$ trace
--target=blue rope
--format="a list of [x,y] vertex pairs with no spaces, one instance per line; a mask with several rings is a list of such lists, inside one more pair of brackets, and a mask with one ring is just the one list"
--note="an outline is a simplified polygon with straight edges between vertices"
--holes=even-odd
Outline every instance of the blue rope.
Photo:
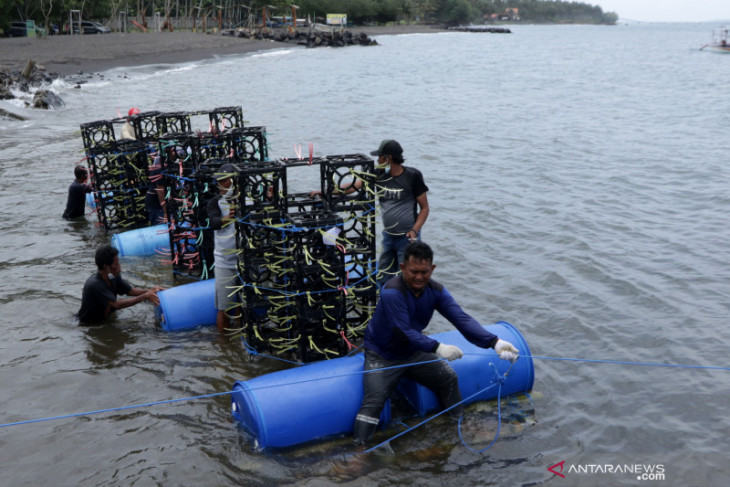
[[511,364],[505,375],[499,376],[497,369],[491,362],[490,364],[494,370],[497,377],[498,385],[497,402],[498,408],[497,427],[497,431],[492,441],[484,448],[480,450],[476,450],[467,445],[462,435],[461,426],[463,415],[459,418],[457,427],[460,440],[463,446],[473,453],[480,454],[489,449],[495,444],[499,436],[501,429],[501,396],[502,386],[506,379],[511,369],[513,364]]
[[[4,424],[0,424],[0,428],[10,426],[61,419],[90,415],[121,410],[152,406],[157,405],[184,401],[232,394],[235,391],[227,391],[196,396],[166,400],[155,402],[136,405],[123,406],[119,407],[64,415],[16,422]],[[365,373],[377,372],[384,370],[395,368],[399,368],[441,361],[446,359],[439,359],[413,364],[405,364],[384,368],[352,373],[333,375],[300,381],[295,383],[304,383],[330,379]],[[293,384],[291,383],[277,383],[279,384],[264,385],[248,388],[251,390],[263,389]]]
[[724,366],[708,366],[684,364],[669,364],[646,362],[618,361],[591,359],[571,358],[549,357],[545,356],[523,355],[521,353],[520,357],[527,357],[535,359],[569,361],[608,364],[631,365],[665,367],[696,369],[719,370],[730,370],[730,367]]
[[364,344],[357,347],[356,347],[347,353],[346,356],[347,357],[357,354],[364,346]]
[[259,355],[263,357],[270,358],[287,363],[292,364],[299,366],[304,365],[300,363],[288,360],[278,357],[270,355],[260,353],[254,348],[247,343],[243,336],[241,336],[241,341],[244,348],[249,354],[254,356]]
[[166,400],[156,402],[133,405],[124,406],[88,412],[75,413],[64,415],[9,423],[0,425],[0,428],[4,427],[27,424],[53,420],[70,418],[83,416],[101,413],[119,411],[143,407],[147,407],[197,399],[207,398],[232,394],[233,391],[227,391],[196,396]]
[[[41,422],[89,415],[158,405],[233,394],[233,390],[196,396],[173,399],[135,405],[131,405],[92,411],[35,419],[4,424],[0,424],[0,428],[11,426]],[[522,355],[522,357],[550,360],[558,360],[582,362],[612,364],[672,367],[695,369],[722,370],[730,370],[730,367],[671,364],[662,364],[658,363],[598,360]],[[434,362],[443,361],[443,358],[414,364],[406,364],[393,366],[381,369],[376,369],[349,374],[342,374],[319,378],[310,379],[298,383],[310,382],[363,373],[377,372],[383,370],[406,367]],[[493,384],[470,396],[459,403],[446,409],[426,420],[390,439],[396,438],[427,422],[480,393],[499,384]],[[283,386],[289,384],[278,384],[269,386],[262,386],[254,389]],[[473,353],[469,355],[484,355]]]
[[[242,282],[242,287],[245,287],[278,293],[286,297],[293,297],[309,295],[317,295],[342,292],[342,289],[334,288],[328,290],[314,291],[304,291],[300,292],[296,291],[290,291],[262,286],[260,286],[246,282]],[[351,282],[343,289],[350,289],[357,286],[361,283],[368,280],[368,277],[375,274],[369,274],[353,282]]]
[[[358,453],[369,453],[399,437],[404,435],[442,415],[449,411],[494,387],[499,385],[501,395],[501,384],[505,379],[509,370],[505,374],[504,376],[499,376],[496,367],[491,363],[497,377],[497,382],[490,385],[472,394],[461,401],[441,411],[400,433],[372,447]],[[459,419],[459,435],[465,447],[473,451],[470,447],[467,446],[461,436],[460,426],[463,415]],[[499,431],[489,446],[485,450],[492,446],[498,437]]]

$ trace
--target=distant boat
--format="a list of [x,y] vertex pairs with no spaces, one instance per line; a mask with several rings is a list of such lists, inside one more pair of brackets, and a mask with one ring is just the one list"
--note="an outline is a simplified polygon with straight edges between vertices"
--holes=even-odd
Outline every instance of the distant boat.
[[706,44],[699,49],[702,50],[706,48],[715,52],[726,53],[730,53],[730,36],[729,38],[730,27],[723,26],[713,30],[712,39],[710,43]]

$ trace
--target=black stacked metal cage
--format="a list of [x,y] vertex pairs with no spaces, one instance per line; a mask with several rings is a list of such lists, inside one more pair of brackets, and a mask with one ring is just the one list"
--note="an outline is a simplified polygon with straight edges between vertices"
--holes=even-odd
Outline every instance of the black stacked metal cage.
[[[338,155],[301,160],[270,160],[265,127],[245,127],[240,107],[224,107],[208,111],[188,112],[146,112],[111,121],[94,122],[82,125],[82,136],[93,177],[99,220],[106,229],[129,229],[148,225],[144,201],[154,163],[162,168],[155,182],[164,188],[165,211],[170,237],[170,262],[175,276],[196,279],[214,278],[214,239],[206,203],[218,193],[217,178],[224,164],[233,163],[233,197],[228,198],[235,210],[239,284],[235,290],[237,306],[228,313],[235,318],[232,326],[250,349],[307,362],[339,357],[351,352],[360,339],[373,312],[377,294],[375,279],[375,206],[374,165],[372,159],[360,154]],[[303,166],[319,171],[321,197],[290,191],[289,172]],[[136,138],[116,140],[113,123],[130,122]],[[207,130],[196,130],[202,121],[207,124]]]
[[[349,353],[361,338],[374,309],[377,291],[375,283],[375,229],[374,194],[372,183],[373,161],[362,154],[317,158],[307,162],[279,160],[278,165],[240,171],[238,179],[238,223],[239,273],[242,283],[241,304],[243,308],[242,333],[251,348],[276,355],[286,355],[304,362],[340,357]],[[323,197],[314,198],[305,193],[287,193],[287,170],[303,164],[319,166]],[[267,205],[261,206],[251,202],[250,193],[268,194]],[[349,195],[344,192],[358,177],[365,183]],[[260,179],[252,178],[252,174],[269,176]]]

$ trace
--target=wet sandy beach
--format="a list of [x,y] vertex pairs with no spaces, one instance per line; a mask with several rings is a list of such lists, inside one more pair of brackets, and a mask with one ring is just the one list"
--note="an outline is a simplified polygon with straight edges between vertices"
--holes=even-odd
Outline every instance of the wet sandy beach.
[[[186,31],[169,32],[129,33],[114,33],[106,35],[61,36],[14,38],[0,38],[0,68],[23,67],[29,59],[44,67],[50,73],[68,75],[98,72],[117,67],[134,66],[158,63],[182,63],[211,58],[215,56],[254,52],[262,50],[280,48],[291,44],[265,40],[250,39],[207,33],[197,33]],[[356,34],[364,32],[369,36],[429,32],[436,32],[440,29],[422,25],[402,25],[398,26],[378,26],[358,27],[346,29]]]

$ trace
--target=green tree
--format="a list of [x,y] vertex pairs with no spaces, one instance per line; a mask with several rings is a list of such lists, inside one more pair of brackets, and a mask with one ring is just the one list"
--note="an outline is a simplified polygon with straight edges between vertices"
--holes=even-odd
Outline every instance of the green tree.
[[618,20],[618,15],[614,12],[604,12],[602,16],[602,23],[607,24],[615,24]]
[[[322,17],[328,13],[346,13],[349,21],[355,23],[375,22],[384,23],[400,21],[435,22],[453,25],[479,21],[486,15],[504,13],[506,8],[518,8],[521,19],[526,22],[570,22],[615,24],[619,16],[613,12],[603,12],[601,7],[575,1],[553,0],[250,0],[245,2],[259,18],[263,6],[274,6],[268,9],[270,15],[290,15],[292,2],[299,6],[298,17],[303,18],[308,15]],[[111,23],[120,10],[125,10],[128,17],[141,21],[157,12],[170,12],[171,16],[193,15],[198,17],[215,12],[218,5],[231,5],[225,0],[0,0],[0,26],[7,26],[12,19],[31,19],[42,25],[47,22],[62,24],[68,21],[70,10],[80,10],[82,18]]]
[[448,0],[440,13],[440,19],[448,25],[457,25],[468,24],[476,17],[476,13],[473,8],[472,4],[467,0]]
[[40,20],[39,2],[36,0],[10,0],[11,8],[11,14],[20,20]]

